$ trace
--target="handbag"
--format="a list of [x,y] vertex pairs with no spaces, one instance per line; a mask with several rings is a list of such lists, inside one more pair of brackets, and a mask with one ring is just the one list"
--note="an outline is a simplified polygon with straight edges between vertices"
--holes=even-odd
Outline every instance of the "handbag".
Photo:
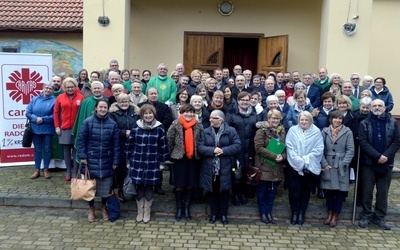
[[119,217],[121,212],[120,203],[117,196],[114,191],[111,191],[111,192],[108,197],[106,204],[109,220],[112,222],[116,221]]
[[24,132],[22,140],[22,147],[25,147],[30,148],[32,146],[33,136],[30,124],[30,121],[27,119],[25,126]]
[[247,184],[249,184],[249,185],[253,183],[257,184],[258,183],[260,179],[262,174],[261,170],[257,167],[255,167],[250,164],[249,163],[247,170]]
[[90,175],[89,170],[87,165],[85,165],[85,172],[84,179],[78,178],[79,176],[79,172],[76,177],[77,178],[72,178],[71,183],[71,199],[74,200],[81,200],[90,201],[94,199],[95,198],[96,188],[96,180],[94,179],[90,179]]
[[131,196],[136,196],[137,194],[137,192],[135,186],[132,181],[131,177],[129,176],[128,176],[124,179],[123,188],[123,192],[126,197]]

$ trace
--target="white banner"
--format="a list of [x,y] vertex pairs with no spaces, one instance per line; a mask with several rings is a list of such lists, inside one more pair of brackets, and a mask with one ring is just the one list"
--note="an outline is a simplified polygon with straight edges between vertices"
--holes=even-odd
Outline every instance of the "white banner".
[[17,163],[31,161],[33,160],[33,148],[22,148],[21,143],[24,130],[24,126],[26,122],[25,111],[31,99],[35,96],[39,95],[43,88],[43,83],[51,81],[52,71],[52,55],[46,54],[32,54],[10,53],[0,53],[0,67],[1,85],[0,102],[1,106],[0,115],[0,163]]

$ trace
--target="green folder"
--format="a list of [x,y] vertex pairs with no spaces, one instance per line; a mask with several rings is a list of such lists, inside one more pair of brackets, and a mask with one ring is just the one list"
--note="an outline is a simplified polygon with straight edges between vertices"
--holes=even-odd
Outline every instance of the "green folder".
[[[280,141],[274,138],[271,138],[267,146],[266,145],[266,149],[274,153],[278,154],[282,154],[286,146],[285,144],[280,142]],[[274,166],[278,163],[275,161],[270,159],[264,158],[264,161],[272,165],[273,166]]]

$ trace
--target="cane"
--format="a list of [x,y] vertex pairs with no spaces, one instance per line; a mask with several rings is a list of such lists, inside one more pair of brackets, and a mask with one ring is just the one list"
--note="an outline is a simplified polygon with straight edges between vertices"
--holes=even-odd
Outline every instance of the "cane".
[[355,225],[355,219],[357,203],[357,199],[358,185],[359,175],[360,167],[359,169],[360,159],[360,146],[358,146],[358,151],[356,171],[355,183],[354,192],[353,204],[352,219],[352,224]]

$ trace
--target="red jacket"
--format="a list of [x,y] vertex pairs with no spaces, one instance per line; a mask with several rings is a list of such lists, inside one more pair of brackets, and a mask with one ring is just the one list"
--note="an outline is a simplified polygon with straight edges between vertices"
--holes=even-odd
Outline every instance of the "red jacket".
[[62,94],[57,97],[54,108],[54,123],[56,128],[59,127],[63,130],[72,129],[79,109],[80,105],[84,99],[84,96],[80,93],[79,88],[76,88],[72,99],[70,99],[66,92]]

